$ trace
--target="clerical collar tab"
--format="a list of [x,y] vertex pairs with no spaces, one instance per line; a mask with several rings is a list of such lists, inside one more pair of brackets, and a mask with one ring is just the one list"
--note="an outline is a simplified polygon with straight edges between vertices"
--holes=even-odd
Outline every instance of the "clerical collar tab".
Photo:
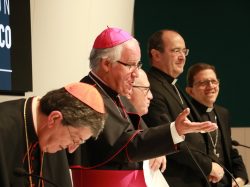
[[213,107],[210,108],[209,106],[206,111],[207,112],[211,112],[213,109]]
[[175,85],[178,80],[179,79],[174,79],[171,84],[174,85]]

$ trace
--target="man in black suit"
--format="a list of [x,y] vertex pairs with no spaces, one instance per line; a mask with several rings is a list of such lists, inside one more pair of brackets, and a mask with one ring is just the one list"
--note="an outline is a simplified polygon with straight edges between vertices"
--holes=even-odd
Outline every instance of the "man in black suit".
[[[219,93],[219,81],[217,77],[215,67],[211,65],[203,63],[197,63],[190,67],[188,71],[187,80],[187,85],[186,90],[188,94],[192,97],[192,102],[196,108],[202,120],[206,121],[207,120],[215,121],[219,128],[212,132],[206,134],[206,140],[207,154],[210,155],[211,159],[209,157],[205,158],[206,160],[207,167],[210,167],[217,162],[222,165],[233,174],[238,185],[237,186],[234,180],[232,183],[232,177],[225,171],[222,179],[217,183],[210,185],[215,187],[223,186],[242,187],[248,181],[248,177],[246,171],[242,158],[239,154],[237,150],[232,147],[231,131],[229,123],[229,113],[227,109],[221,106],[215,104],[217,98]],[[209,179],[212,183],[218,180],[216,172],[220,172],[216,170],[209,175]]]
[[148,129],[126,97],[131,92],[135,78],[139,76],[139,70],[141,66],[140,60],[141,56],[138,41],[128,33],[118,28],[108,28],[99,34],[94,43],[90,56],[90,64],[91,72],[80,81],[95,85],[102,96],[104,101],[106,110],[108,115],[106,120],[104,129],[97,140],[87,140],[85,145],[80,147],[70,160],[73,171],[74,184],[82,185],[81,180],[85,186],[92,187],[105,185],[111,187],[122,187],[133,186],[144,187],[145,185],[142,170],[142,165],[141,161],[174,152],[178,151],[177,141],[173,138],[177,137],[181,138],[183,134],[199,131],[203,129],[207,131],[216,130],[216,125],[210,122],[202,123],[192,123],[185,117],[190,113],[186,109],[172,124],[170,129],[170,124],[160,127],[149,128]]
[[[176,83],[178,77],[183,71],[187,56],[190,50],[186,48],[185,42],[181,35],[177,32],[173,30],[161,30],[154,33],[150,38],[148,44],[148,55],[152,66],[148,73],[147,73],[151,87],[153,98],[151,101],[148,114],[142,117],[148,126],[161,126],[172,121],[180,114],[182,110],[188,107],[192,110],[188,118],[192,121],[199,121],[200,119],[191,103],[187,97],[178,87]],[[182,187],[186,186],[195,187],[203,187],[209,184],[207,177],[212,171],[211,167],[207,168],[203,158],[204,157],[200,152],[206,152],[205,146],[205,141],[203,135],[200,133],[193,133],[185,136],[185,143],[180,144],[180,153],[167,156],[168,164],[164,175],[170,186],[177,187]],[[188,145],[190,149],[198,151],[193,151],[191,156],[186,145]],[[223,172],[222,168],[218,165],[216,165],[220,170],[220,172]],[[216,177],[219,181],[220,176]],[[191,157],[194,156],[195,160]]]

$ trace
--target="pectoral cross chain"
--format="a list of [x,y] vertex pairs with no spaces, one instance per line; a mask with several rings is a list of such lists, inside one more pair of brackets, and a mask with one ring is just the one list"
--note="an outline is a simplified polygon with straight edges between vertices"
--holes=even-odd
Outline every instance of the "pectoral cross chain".
[[214,154],[218,157],[219,157],[219,153],[217,153],[216,149],[213,149]]

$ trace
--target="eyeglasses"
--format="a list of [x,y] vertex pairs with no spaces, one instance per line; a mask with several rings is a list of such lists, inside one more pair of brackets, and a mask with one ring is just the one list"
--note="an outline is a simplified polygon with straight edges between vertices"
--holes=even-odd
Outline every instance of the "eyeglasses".
[[219,80],[217,80],[213,79],[215,80],[210,80],[198,81],[192,85],[195,85],[193,86],[204,87],[209,86],[211,84],[216,86],[219,85],[220,81],[219,83]]
[[127,67],[130,71],[134,71],[135,69],[139,69],[137,70],[141,69],[142,65],[143,65],[142,62],[139,61],[137,64],[128,64],[118,60],[119,61],[115,61],[119,63],[119,64],[123,64],[122,65]]
[[149,93],[150,89],[150,87],[148,86],[140,86],[134,85],[133,88],[137,88],[143,91],[145,95],[145,96]]
[[170,51],[175,54],[181,54],[182,53],[186,56],[188,56],[189,52],[189,49],[185,48],[181,49],[182,48],[173,48],[175,49],[171,49]]
[[79,145],[85,143],[85,141],[80,138],[78,138],[80,139],[76,141],[73,137],[68,126],[66,126],[68,130],[69,134],[74,145]]

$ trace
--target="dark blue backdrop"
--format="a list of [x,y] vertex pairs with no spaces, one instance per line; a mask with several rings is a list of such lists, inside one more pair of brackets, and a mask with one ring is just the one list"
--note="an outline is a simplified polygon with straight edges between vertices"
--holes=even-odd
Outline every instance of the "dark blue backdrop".
[[0,89],[3,90],[11,90],[11,71],[10,52],[11,47],[6,46],[6,41],[10,38],[5,36],[9,36],[7,31],[9,27],[10,5],[6,4],[5,5],[3,0],[1,0],[0,11],[0,60],[1,58],[0,63]]
[[0,0],[0,94],[23,95],[27,91],[32,91],[32,74],[31,51],[31,37],[30,14],[30,4],[29,0]]

